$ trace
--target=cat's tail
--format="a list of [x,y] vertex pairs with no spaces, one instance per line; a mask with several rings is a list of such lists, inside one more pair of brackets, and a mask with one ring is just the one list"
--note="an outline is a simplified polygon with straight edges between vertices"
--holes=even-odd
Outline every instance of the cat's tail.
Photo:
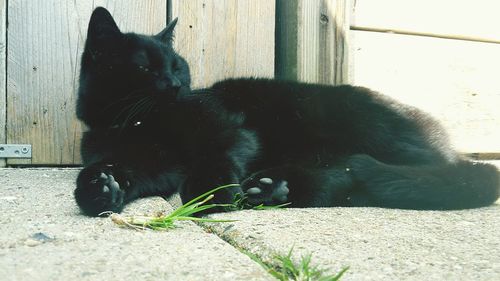
[[360,206],[364,205],[394,208],[430,210],[464,209],[481,207],[491,205],[499,198],[500,188],[500,174],[495,166],[483,163],[477,163],[466,160],[460,160],[455,163],[436,165],[404,166],[384,164],[367,155],[358,155],[351,157],[349,163],[355,186],[355,191],[350,199],[353,206]]

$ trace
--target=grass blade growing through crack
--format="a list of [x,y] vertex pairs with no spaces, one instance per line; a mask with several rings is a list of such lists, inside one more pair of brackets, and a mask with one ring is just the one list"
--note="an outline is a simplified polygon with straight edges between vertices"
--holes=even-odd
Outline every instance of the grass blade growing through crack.
[[312,255],[310,254],[302,257],[299,265],[292,260],[292,256],[293,246],[287,255],[277,255],[273,258],[276,262],[271,265],[269,265],[263,262],[256,256],[247,252],[243,252],[246,254],[253,260],[257,262],[269,273],[274,277],[281,281],[287,281],[291,280],[300,281],[338,281],[349,268],[350,267],[344,267],[341,271],[334,275],[327,275],[325,269],[320,269],[319,267],[311,265]]
[[193,217],[194,214],[216,207],[221,207],[225,208],[230,207],[234,204],[215,204],[203,205],[214,198],[214,193],[222,189],[240,186],[237,184],[230,184],[215,188],[191,200],[178,208],[168,215],[161,215],[156,217],[136,216],[125,217],[118,214],[111,214],[111,218],[113,222],[119,225],[129,227],[138,230],[148,229],[159,230],[168,230],[176,227],[174,223],[177,221],[187,220],[201,222],[232,222],[235,220],[221,220]]

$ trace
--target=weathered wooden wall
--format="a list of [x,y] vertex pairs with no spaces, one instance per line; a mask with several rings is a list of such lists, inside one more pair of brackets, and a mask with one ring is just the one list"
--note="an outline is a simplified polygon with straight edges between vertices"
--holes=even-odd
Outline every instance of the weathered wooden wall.
[[317,1],[299,0],[277,0],[277,48],[276,75],[283,79],[296,80],[326,84],[339,84],[348,82],[349,44],[349,32],[350,0],[321,0]]
[[[6,0],[0,0],[0,143],[6,143],[6,102],[7,98],[6,85],[6,45],[7,41],[6,32],[7,13]],[[5,159],[0,159],[0,168],[6,165]]]
[[79,144],[82,127],[75,117],[75,106],[80,57],[86,35],[87,25],[92,9],[97,6],[106,6],[115,16],[123,31],[131,30],[148,33],[159,32],[166,25],[166,0],[135,1],[131,0],[113,1],[15,0],[9,0],[8,5],[8,52],[7,65],[8,69],[7,106],[7,143],[27,143],[33,145],[33,158],[29,160],[8,160],[8,164],[32,164],[41,165],[48,164],[63,165],[80,163]]
[[500,9],[500,2],[495,0],[462,1],[448,0],[435,1],[431,0],[377,0],[357,0],[354,10],[354,20],[352,24],[354,58],[352,66],[354,83],[372,88],[406,103],[425,110],[442,122],[449,131],[453,145],[461,151],[467,153],[480,153],[490,155],[500,155],[500,113],[497,108],[500,103],[500,84],[498,80],[500,69],[500,20],[497,13]]
[[500,2],[497,0],[476,0],[472,1],[466,0],[385,0],[355,0],[354,25],[357,29],[362,28],[388,30],[395,33],[415,32],[425,34],[429,36],[453,37],[467,40],[490,41],[500,42],[500,28],[499,30],[500,18],[498,15],[500,8]]
[[172,0],[172,18],[178,17],[179,21],[176,30],[175,46],[179,53],[189,61],[193,80],[193,87],[201,87],[208,86],[217,80],[228,77],[246,77],[250,76],[267,77],[274,77],[275,1],[263,0],[192,0],[188,1]]
[[[5,68],[0,63],[0,129],[5,120],[5,112],[8,117],[7,130],[0,130],[0,143],[25,143],[33,145],[33,156],[31,160],[21,160],[9,159],[7,164],[54,165],[80,164],[79,141],[83,127],[76,119],[74,112],[78,82],[79,62],[85,38],[88,21],[94,6],[104,6],[110,10],[122,30],[151,34],[158,32],[167,24],[167,0],[137,1],[133,0],[107,1],[92,0],[76,1],[50,0],[9,0],[8,5],[8,28],[7,89],[1,85]],[[176,47],[190,62],[195,87],[206,86],[218,79],[231,76],[257,76],[272,77],[274,73],[274,23],[275,5],[273,1],[262,0],[220,1],[211,0],[195,1],[171,1],[172,15],[180,17]],[[5,39],[1,31],[5,29],[0,25],[0,40]],[[6,55],[1,49],[0,56]],[[5,15],[5,8],[1,14]]]
[[[188,0],[83,0],[75,1],[53,0],[0,0],[0,143],[29,143],[33,145],[33,158],[29,160],[8,160],[7,164],[58,165],[80,164],[79,140],[83,128],[74,115],[80,56],[90,15],[95,6],[105,6],[112,12],[122,30],[153,34],[165,27],[167,15],[179,18],[174,47],[190,62],[194,87],[207,86],[220,78],[240,76],[278,77],[318,83],[335,84],[350,82],[372,88],[399,100],[423,109],[442,121],[450,133],[452,142],[461,152],[500,157],[500,114],[497,110],[500,99],[500,84],[497,77],[500,70],[500,19],[497,15],[500,5],[498,0],[457,1],[453,0],[317,0]],[[0,159],[0,167],[7,162]]]

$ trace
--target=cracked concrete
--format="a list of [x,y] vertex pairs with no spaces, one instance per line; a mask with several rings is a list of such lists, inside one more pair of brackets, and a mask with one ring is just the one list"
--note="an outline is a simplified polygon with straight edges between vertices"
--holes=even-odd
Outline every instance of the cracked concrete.
[[[273,280],[260,266],[215,235],[204,231],[193,223],[186,222],[179,228],[167,232],[139,231],[117,227],[109,218],[90,218],[82,216],[74,202],[72,192],[78,169],[0,169],[0,223],[1,227],[0,242],[0,275],[2,280]],[[150,198],[136,201],[124,211],[134,215],[153,213],[157,211],[171,211],[172,207],[162,198]]]
[[[5,280],[274,280],[260,266],[237,249],[242,249],[258,256],[264,261],[272,263],[274,254],[286,254],[293,247],[293,256],[296,261],[303,255],[312,254],[312,263],[335,273],[345,266],[351,266],[342,280],[500,280],[500,204],[480,209],[447,212],[395,210],[372,208],[344,208],[288,209],[265,211],[250,210],[211,215],[216,218],[235,219],[237,222],[197,225],[185,221],[179,228],[167,232],[137,231],[116,227],[109,218],[89,218],[81,215],[73,200],[72,193],[78,169],[0,169],[0,276]],[[164,211],[168,212],[180,202],[176,198],[168,202],[160,198],[148,198],[132,203],[125,212],[136,215]]]

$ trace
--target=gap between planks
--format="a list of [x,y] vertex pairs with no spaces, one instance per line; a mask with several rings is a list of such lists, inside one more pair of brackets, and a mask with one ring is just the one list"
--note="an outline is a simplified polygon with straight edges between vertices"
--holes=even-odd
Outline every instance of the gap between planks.
[[386,33],[393,34],[408,35],[426,37],[431,37],[435,38],[456,40],[478,42],[485,43],[500,44],[500,40],[496,40],[492,39],[478,37],[455,35],[440,34],[436,33],[422,32],[395,29],[385,28],[381,28],[369,27],[363,26],[351,25],[349,30],[372,32]]

